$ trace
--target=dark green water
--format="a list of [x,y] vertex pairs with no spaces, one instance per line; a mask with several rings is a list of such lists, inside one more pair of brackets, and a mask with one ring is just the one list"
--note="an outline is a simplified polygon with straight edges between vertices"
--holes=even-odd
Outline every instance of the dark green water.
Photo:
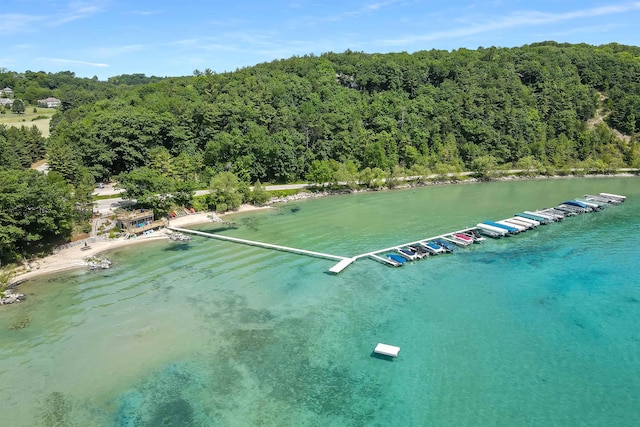
[[[507,182],[436,187],[326,198],[283,205],[272,211],[236,215],[240,227],[229,235],[347,256],[470,226],[486,219],[501,219],[518,211],[550,206],[569,198],[602,191],[629,195],[625,204],[518,235],[394,269],[362,259],[337,277],[324,273],[334,262],[200,238],[187,245],[164,242],[121,249],[110,254],[116,267],[102,272],[77,271],[26,283],[20,288],[30,299],[0,311],[0,409],[4,426],[52,425],[418,425],[635,426],[640,420],[640,278],[638,267],[640,228],[640,179],[612,178]],[[377,341],[401,346],[400,356],[391,362],[370,356]]]

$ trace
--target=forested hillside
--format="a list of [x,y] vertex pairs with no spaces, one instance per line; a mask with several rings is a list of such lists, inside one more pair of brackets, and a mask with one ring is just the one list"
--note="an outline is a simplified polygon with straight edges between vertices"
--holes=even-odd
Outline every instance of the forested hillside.
[[[17,170],[46,155],[53,174],[49,181],[54,185],[68,185],[77,222],[87,215],[92,182],[117,178],[129,195],[162,211],[172,203],[190,203],[192,188],[216,185],[226,188],[240,186],[243,199],[248,199],[248,183],[265,182],[284,183],[302,180],[317,182],[340,181],[368,185],[386,177],[472,170],[482,174],[504,166],[548,173],[568,173],[572,167],[601,172],[640,166],[640,48],[615,44],[595,46],[547,42],[515,48],[481,48],[476,50],[422,51],[414,53],[368,54],[351,51],[279,60],[221,74],[196,70],[193,76],[160,79],[137,74],[114,77],[105,82],[76,78],[72,73],[0,72],[0,87],[9,86],[28,103],[50,94],[61,99],[63,106],[51,122],[52,133],[48,141],[28,130],[0,129],[0,167]],[[217,192],[208,201],[210,207],[234,207],[239,197]],[[174,194],[173,199],[149,197],[158,194]],[[0,249],[10,247],[12,240],[8,237]],[[597,110],[605,120],[593,120]],[[56,230],[69,230],[65,222]]]
[[49,147],[49,161],[67,178],[74,181],[78,168],[84,166],[99,180],[146,165],[176,177],[208,179],[215,172],[228,170],[247,181],[287,182],[304,179],[315,169],[312,162],[333,160],[360,171],[366,168],[388,171],[397,166],[415,170],[470,169],[480,159],[515,165],[524,161],[560,169],[595,160],[610,168],[637,164],[636,145],[621,142],[604,126],[589,130],[585,124],[598,110],[601,94],[607,97],[608,125],[631,136],[640,128],[640,48],[614,45],[596,47],[585,45],[561,45],[550,42],[525,47],[387,54],[337,53],[286,59],[223,74],[197,73],[192,77],[168,79],[119,91],[115,96],[65,110],[57,119]]

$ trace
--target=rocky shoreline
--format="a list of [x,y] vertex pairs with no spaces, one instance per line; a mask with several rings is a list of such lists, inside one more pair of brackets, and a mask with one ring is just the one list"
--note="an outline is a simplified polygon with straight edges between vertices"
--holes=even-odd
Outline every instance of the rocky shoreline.
[[0,292],[0,305],[7,305],[23,301],[25,299],[25,295],[20,293],[15,292],[10,289]]

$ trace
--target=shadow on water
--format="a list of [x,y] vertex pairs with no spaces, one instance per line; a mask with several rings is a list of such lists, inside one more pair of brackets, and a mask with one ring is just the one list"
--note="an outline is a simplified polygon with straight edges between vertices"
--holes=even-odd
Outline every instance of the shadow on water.
[[392,362],[394,361],[395,357],[386,355],[379,354],[372,351],[370,355],[370,357],[381,360]]
[[238,229],[240,227],[237,225],[223,225],[225,226],[221,226],[212,228],[208,228],[203,231],[214,234],[220,232],[226,231],[231,229],[232,230]]
[[163,248],[163,251],[170,252],[176,252],[185,251],[189,249],[190,247],[189,243],[175,243]]

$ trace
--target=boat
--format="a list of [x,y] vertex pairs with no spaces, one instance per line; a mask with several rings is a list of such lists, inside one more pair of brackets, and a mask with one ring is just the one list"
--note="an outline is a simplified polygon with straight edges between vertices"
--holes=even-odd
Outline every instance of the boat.
[[526,231],[532,228],[533,228],[531,224],[523,223],[519,221],[510,218],[502,220],[497,222],[513,226],[517,228],[520,227],[522,231]]
[[580,207],[575,205],[569,204],[563,204],[565,203],[558,205],[555,209],[565,212],[569,213],[573,213],[573,215],[576,215],[589,212],[589,210]]
[[590,206],[574,199],[575,200],[567,200],[563,202],[562,201],[562,205],[571,206],[583,209],[585,213],[586,212],[592,212],[594,209]]
[[398,254],[390,253],[391,254],[386,254],[386,257],[392,261],[393,261],[399,265],[401,265],[405,264],[407,260],[405,258]]
[[594,201],[602,203],[611,204],[618,204],[622,203],[621,200],[617,199],[613,199],[595,195],[590,195],[586,194],[583,198],[589,201]]
[[516,216],[513,217],[506,220],[512,222],[519,224],[521,224],[529,228],[529,229],[538,227],[541,223],[538,221],[522,217]]
[[568,215],[564,212],[554,208],[546,208],[546,209],[535,211],[536,214],[541,213],[544,215],[549,215],[553,217],[558,221],[562,221]]
[[508,235],[508,231],[502,228],[492,226],[488,224],[480,223],[475,226],[480,230],[480,232],[489,237],[496,238]]
[[550,222],[550,220],[546,218],[538,217],[538,219],[535,219],[535,217],[530,215],[523,214],[523,215],[519,214],[515,214],[513,218],[518,220],[521,221],[530,223],[535,227],[536,227],[542,224],[546,224]]
[[556,219],[549,215],[540,214],[536,214],[532,212],[528,211],[525,211],[525,212],[514,214],[519,217],[532,219],[537,221],[541,224],[548,224],[552,222],[556,221]]
[[457,249],[454,245],[447,241],[443,239],[434,239],[433,242],[438,245],[445,249],[445,252],[453,252]]
[[419,254],[421,254],[423,258],[426,257],[427,257],[431,254],[430,253],[424,246],[417,244],[413,245],[409,245],[408,248],[411,249]]
[[599,196],[607,198],[612,200],[616,200],[620,202],[625,202],[626,200],[626,196],[613,194],[607,193],[601,193],[603,192],[599,193]]
[[477,229],[473,229],[462,233],[461,234],[465,235],[472,238],[473,239],[475,243],[479,243],[485,240]]
[[500,220],[498,221],[494,221],[498,224],[500,224],[506,226],[515,228],[519,232],[527,231],[528,229],[529,228],[518,224],[512,223],[506,220]]
[[582,203],[586,204],[586,205],[591,207],[595,210],[601,210],[608,206],[608,204],[607,203],[592,201],[587,200],[580,198],[576,198],[575,200]]
[[423,257],[416,252],[408,248],[402,248],[402,247],[396,249],[400,256],[404,258],[409,261],[413,261]]
[[510,234],[516,234],[520,232],[520,230],[519,229],[508,225],[498,223],[500,222],[488,221],[484,221],[483,223],[494,227],[501,228],[505,230]]
[[464,246],[472,245],[474,243],[474,239],[471,237],[462,233],[455,233],[451,235],[451,239],[457,244]]
[[432,254],[436,255],[439,254],[446,253],[446,250],[439,245],[433,242],[429,241],[427,242],[420,242],[419,244],[422,246]]

